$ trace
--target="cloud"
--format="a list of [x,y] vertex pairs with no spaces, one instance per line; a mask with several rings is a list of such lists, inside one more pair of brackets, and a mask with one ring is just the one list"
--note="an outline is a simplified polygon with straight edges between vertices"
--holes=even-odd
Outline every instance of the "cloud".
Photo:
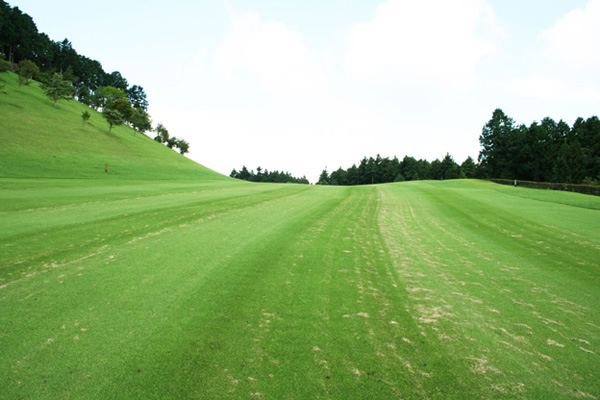
[[600,0],[590,0],[583,9],[577,9],[569,13],[560,20],[552,27],[540,33],[539,38],[542,43],[542,54],[545,58],[561,67],[565,67],[573,72],[577,71],[587,73],[592,71],[596,72],[600,67],[600,47],[597,42],[600,37]]
[[600,0],[590,0],[585,7],[576,9],[568,13],[561,18],[551,27],[540,32],[536,46],[530,50],[528,57],[537,67],[533,73],[525,74],[506,79],[500,85],[505,91],[530,98],[536,98],[542,101],[565,101],[585,103],[593,107],[600,101],[600,85],[597,78],[597,73],[600,68],[600,48],[597,43],[600,33]]
[[214,64],[219,75],[224,78],[230,78],[236,74],[252,73],[258,76],[262,89],[275,93],[293,93],[304,92],[321,87],[325,84],[325,79],[320,66],[319,56],[308,47],[301,36],[289,28],[283,23],[276,21],[264,21],[259,13],[252,11],[239,13],[230,7],[230,21],[227,36],[215,53]]
[[386,85],[416,84],[453,90],[472,85],[476,78],[476,66],[495,51],[494,39],[503,34],[502,28],[496,20],[493,10],[485,0],[460,0],[456,1],[438,0],[415,1],[409,0],[390,0],[378,7],[374,18],[370,21],[355,25],[350,31],[346,64],[346,71],[351,78]]
[[539,97],[549,100],[557,100],[582,101],[600,99],[600,93],[597,87],[585,85],[581,87],[575,86],[571,84],[563,77],[545,74],[543,75],[535,75],[510,78],[502,82],[499,86],[503,89],[512,93],[531,98]]
[[[436,159],[448,151],[459,160],[476,155],[478,134],[481,122],[476,118],[473,128],[462,123],[468,109],[471,113],[475,107],[464,107],[469,97],[457,95],[455,90],[472,83],[477,65],[494,51],[493,39],[498,33],[493,13],[484,0],[462,0],[458,6],[450,7],[442,0],[432,0],[426,5],[410,6],[407,2],[392,0],[379,7],[374,19],[348,29],[348,40],[339,47],[320,51],[310,47],[304,37],[285,23],[270,19],[255,11],[240,12],[230,8],[229,22],[224,34],[210,51],[189,60],[186,70],[196,67],[183,82],[196,85],[188,110],[175,109],[168,124],[182,130],[193,125],[202,144],[191,148],[191,157],[223,173],[242,166],[289,170],[295,175],[305,175],[315,181],[323,168],[348,167],[365,156],[402,156],[406,154],[419,158]],[[452,93],[430,96],[432,88],[453,89]],[[398,49],[391,56],[388,48]],[[412,20],[424,18],[420,24]],[[210,93],[210,97],[197,94]]]

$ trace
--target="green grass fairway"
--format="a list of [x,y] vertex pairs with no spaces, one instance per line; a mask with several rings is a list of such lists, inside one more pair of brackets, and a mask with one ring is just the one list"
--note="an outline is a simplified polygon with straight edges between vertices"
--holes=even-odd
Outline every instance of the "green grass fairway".
[[0,186],[0,397],[4,399],[148,399],[157,398],[244,399],[442,399],[489,398],[521,399],[600,398],[600,199],[588,196],[507,187],[476,181],[422,182],[363,187],[325,187],[245,184],[228,180],[128,181],[96,179],[1,179]]
[[600,399],[600,197],[511,187],[476,181],[421,182],[357,187],[253,184],[226,178],[123,126],[108,134],[108,125],[96,111],[84,131],[81,127],[82,104],[62,101],[56,110],[35,82],[17,92],[15,74],[0,74],[0,190],[0,399]]

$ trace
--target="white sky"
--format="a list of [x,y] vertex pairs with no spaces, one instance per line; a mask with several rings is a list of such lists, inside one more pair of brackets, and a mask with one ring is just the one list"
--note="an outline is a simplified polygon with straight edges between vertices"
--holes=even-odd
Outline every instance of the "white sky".
[[8,0],[10,4],[31,15],[40,30],[55,40],[70,39],[78,53],[101,62],[107,72],[118,70],[132,84],[145,87],[154,123],[163,122],[171,134],[190,141],[190,158],[225,175],[242,167],[284,170],[315,182],[323,169],[348,168],[365,156],[410,156],[432,160],[450,153],[459,164],[469,155],[477,159],[481,129],[498,107],[518,122],[528,124],[548,116],[572,125],[576,118],[600,114],[600,0],[309,0],[297,1],[263,0],[144,1]]

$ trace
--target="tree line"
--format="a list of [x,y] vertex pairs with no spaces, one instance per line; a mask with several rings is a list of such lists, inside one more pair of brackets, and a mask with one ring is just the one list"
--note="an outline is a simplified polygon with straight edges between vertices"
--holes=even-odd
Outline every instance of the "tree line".
[[417,160],[413,157],[406,156],[400,161],[397,157],[389,158],[382,158],[379,154],[375,157],[364,158],[358,163],[346,169],[340,168],[329,173],[326,167],[320,175],[317,184],[326,185],[361,185],[418,180],[439,180],[477,177],[477,166],[472,158],[468,157],[461,165],[457,164],[449,153],[441,160],[437,159],[432,162],[422,159]]
[[518,125],[500,109],[496,109],[491,118],[483,128],[479,140],[482,148],[478,157],[480,174],[484,178],[512,179],[543,182],[582,184],[598,184],[600,179],[600,120],[596,115],[586,120],[580,117],[575,122],[572,127],[562,120],[557,122],[548,117],[539,122],[534,122],[528,126]]
[[233,169],[229,176],[234,178],[254,182],[285,183],[309,184],[308,179],[304,176],[300,178],[293,177],[289,172],[269,171],[266,169],[263,170],[259,165],[256,170],[256,174],[253,170],[249,171],[244,165],[240,171]]
[[563,121],[556,122],[548,117],[539,122],[533,122],[530,126],[522,125],[517,126],[501,109],[495,109],[491,119],[483,127],[479,140],[482,148],[479,154],[477,163],[470,157],[458,165],[449,153],[441,160],[437,159],[431,162],[407,156],[400,161],[397,157],[383,159],[379,154],[375,157],[366,158],[346,169],[340,168],[330,173],[325,168],[319,177],[317,184],[328,185],[359,185],[418,180],[440,180],[466,178],[503,179],[543,182],[598,185],[600,180],[600,120],[596,115],[587,119],[578,118],[571,128]]
[[[109,135],[114,125],[128,124],[137,132],[145,133],[152,130],[151,120],[147,110],[149,105],[143,87],[129,84],[119,71],[109,73],[105,72],[100,63],[77,53],[68,39],[58,42],[52,40],[44,33],[39,32],[32,18],[17,7],[11,7],[5,0],[0,0],[0,72],[13,71],[19,75],[18,90],[32,79],[40,81],[46,94],[54,103],[56,108],[58,101],[75,99],[95,110],[100,110],[109,125]],[[163,141],[165,134],[158,131],[159,127],[166,132],[165,127],[159,124],[155,130],[157,134],[154,139],[170,148],[178,148],[181,154],[189,152],[189,144],[184,140],[171,137]],[[89,117],[82,114],[82,128]]]
[[88,58],[77,53],[68,39],[61,41],[53,41],[44,33],[39,32],[32,18],[17,7],[12,7],[3,0],[0,0],[0,52],[11,65],[19,65],[20,61],[27,60],[38,68],[33,72],[28,69],[27,73],[42,81],[49,81],[54,73],[59,73],[76,88],[74,95],[82,102],[91,106],[96,109],[101,108],[103,99],[96,92],[102,87],[113,87],[122,91],[133,106],[137,108],[147,109],[148,105],[145,92],[141,86],[135,85],[129,86],[128,82],[118,70],[110,73],[105,72],[100,62]]

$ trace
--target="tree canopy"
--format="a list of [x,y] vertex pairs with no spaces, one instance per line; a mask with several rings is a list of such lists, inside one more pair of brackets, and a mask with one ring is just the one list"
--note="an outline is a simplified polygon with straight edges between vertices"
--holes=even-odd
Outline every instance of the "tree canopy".
[[491,119],[483,127],[479,140],[482,147],[479,156],[481,176],[487,178],[512,179],[531,181],[570,183],[592,183],[600,181],[600,121],[596,115],[585,120],[579,117],[572,127],[562,120],[557,122],[548,117],[539,122],[534,122],[529,126],[524,125],[515,126],[514,122],[500,109],[495,109]]

